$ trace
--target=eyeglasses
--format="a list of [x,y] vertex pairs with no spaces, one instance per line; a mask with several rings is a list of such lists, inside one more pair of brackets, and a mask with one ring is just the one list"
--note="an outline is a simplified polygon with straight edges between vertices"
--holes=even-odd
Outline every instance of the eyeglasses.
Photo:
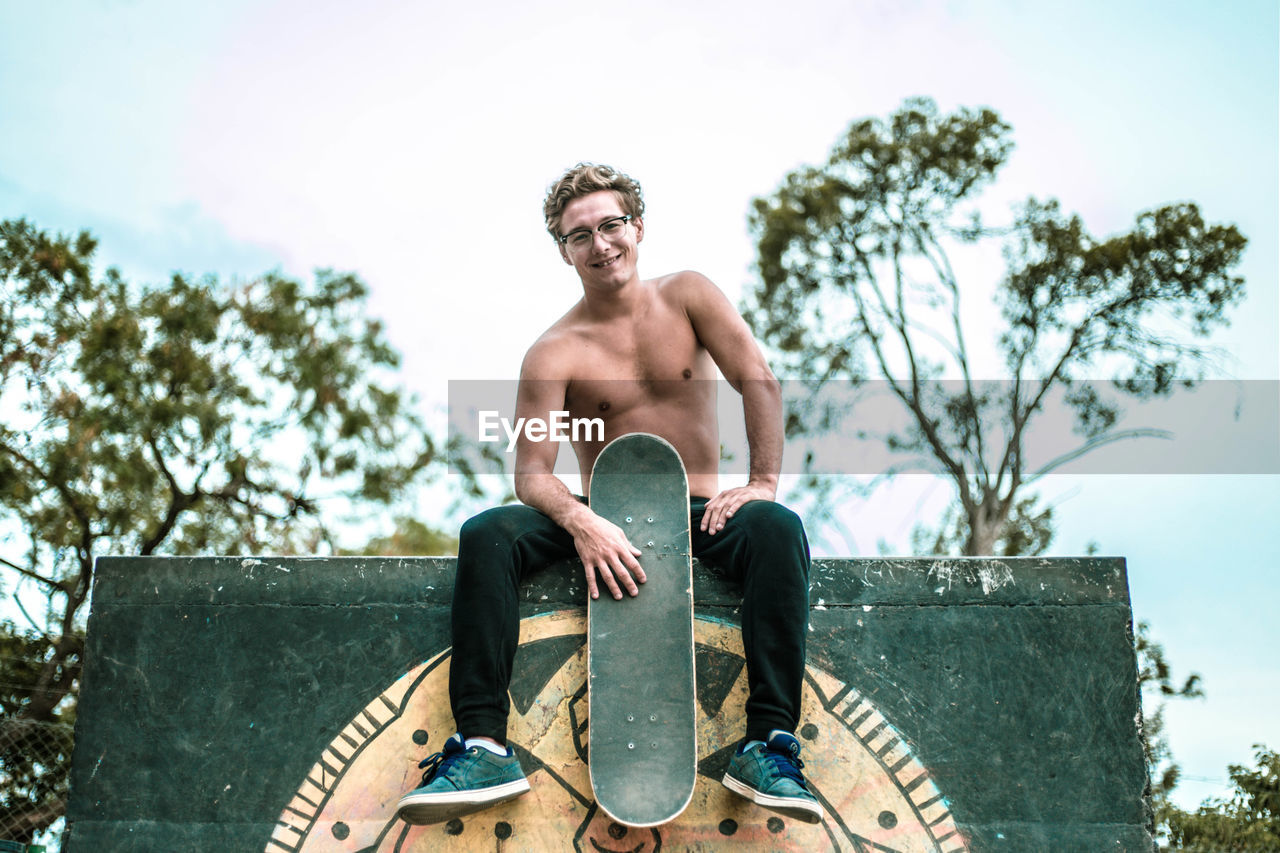
[[563,245],[567,245],[570,249],[581,250],[591,245],[594,241],[594,235],[598,233],[611,242],[621,235],[626,224],[634,218],[630,215],[624,215],[606,220],[594,229],[578,229],[559,237],[559,242]]

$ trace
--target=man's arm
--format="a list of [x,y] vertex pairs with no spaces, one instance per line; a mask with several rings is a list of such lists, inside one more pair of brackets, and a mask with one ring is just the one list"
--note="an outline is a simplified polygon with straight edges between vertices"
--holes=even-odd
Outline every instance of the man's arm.
[[780,386],[744,319],[719,289],[709,280],[697,273],[686,273],[687,281],[681,282],[681,292],[685,298],[685,309],[696,334],[730,385],[741,394],[749,449],[749,480],[745,486],[724,490],[708,502],[701,524],[702,529],[713,534],[719,531],[740,506],[751,500],[775,500],[783,452],[783,410]]
[[[624,590],[633,597],[639,593],[637,583],[645,583],[646,577],[637,559],[641,552],[631,545],[620,528],[596,514],[575,496],[553,472],[560,441],[531,441],[522,430],[516,445],[515,488],[517,497],[525,504],[541,511],[572,535],[584,568],[588,593],[592,599],[598,598],[597,573],[613,598],[621,599]],[[526,357],[517,394],[517,417],[550,419],[550,412],[564,410],[567,380],[542,378],[552,369],[552,360],[544,347],[536,344]]]

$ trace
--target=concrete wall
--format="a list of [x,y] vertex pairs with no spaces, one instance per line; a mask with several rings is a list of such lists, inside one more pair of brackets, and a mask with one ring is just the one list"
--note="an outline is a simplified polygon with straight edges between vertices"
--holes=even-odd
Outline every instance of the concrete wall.
[[806,774],[829,810],[827,822],[816,827],[786,821],[733,797],[717,782],[741,729],[745,685],[735,586],[695,563],[700,773],[694,802],[679,820],[652,831],[613,826],[593,805],[585,764],[585,592],[577,564],[550,567],[525,589],[510,734],[534,789],[529,796],[439,827],[408,827],[394,820],[395,801],[419,779],[416,764],[452,733],[446,691],[452,559],[264,558],[102,559],[94,592],[68,814],[71,851],[269,851],[583,850],[630,851],[738,849],[880,851],[1151,851],[1125,567],[1120,559],[869,559],[816,561],[812,580],[809,661],[801,729]]

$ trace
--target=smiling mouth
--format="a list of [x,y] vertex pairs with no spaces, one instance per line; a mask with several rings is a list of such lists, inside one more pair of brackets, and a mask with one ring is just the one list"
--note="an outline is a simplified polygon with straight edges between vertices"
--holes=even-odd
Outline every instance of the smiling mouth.
[[622,257],[619,255],[599,263],[593,264],[594,267],[599,268],[606,268],[611,266],[619,260]]

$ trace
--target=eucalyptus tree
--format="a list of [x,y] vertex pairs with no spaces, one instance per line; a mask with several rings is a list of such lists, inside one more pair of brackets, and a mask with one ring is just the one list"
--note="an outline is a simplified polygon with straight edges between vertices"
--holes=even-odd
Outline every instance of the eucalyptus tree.
[[3,660],[5,712],[0,734],[0,826],[28,837],[59,815],[66,788],[67,755],[39,752],[39,726],[71,719],[84,651],[84,624],[97,558],[106,555],[174,555],[328,551],[334,549],[334,520],[357,510],[387,506],[430,473],[437,451],[411,399],[394,381],[398,358],[379,323],[365,315],[366,285],[354,275],[320,271],[309,285],[275,273],[236,283],[176,275],[159,287],[130,283],[115,269],[94,271],[95,239],[86,232],[70,236],[49,233],[24,220],[0,222],[0,575],[11,593],[17,585],[40,593],[17,620],[2,627],[12,654]]
[[[1170,204],[1139,213],[1128,231],[1096,238],[1055,200],[1028,199],[999,228],[987,224],[982,196],[1011,156],[1012,128],[994,110],[961,108],[945,115],[929,99],[911,99],[890,117],[856,120],[836,143],[825,163],[790,171],[772,194],[754,200],[749,221],[757,246],[758,285],[747,295],[746,314],[790,375],[804,378],[819,394],[833,383],[877,382],[906,418],[881,436],[893,452],[946,478],[955,489],[956,518],[933,538],[934,550],[952,548],[973,555],[1046,546],[1043,511],[1026,501],[1036,480],[1106,443],[1152,434],[1119,427],[1120,399],[1161,397],[1203,378],[1212,353],[1204,341],[1243,295],[1244,280],[1233,274],[1247,241],[1234,226],[1207,222],[1194,202]],[[1053,399],[1070,414],[1078,441],[1047,459],[1033,460],[1027,451],[1028,432]],[[997,354],[999,376],[989,376],[973,344],[977,341]],[[814,418],[794,412],[787,423],[793,433],[814,428]],[[984,300],[981,312],[961,305],[965,298]],[[1117,397],[1095,380],[1112,379]]]

